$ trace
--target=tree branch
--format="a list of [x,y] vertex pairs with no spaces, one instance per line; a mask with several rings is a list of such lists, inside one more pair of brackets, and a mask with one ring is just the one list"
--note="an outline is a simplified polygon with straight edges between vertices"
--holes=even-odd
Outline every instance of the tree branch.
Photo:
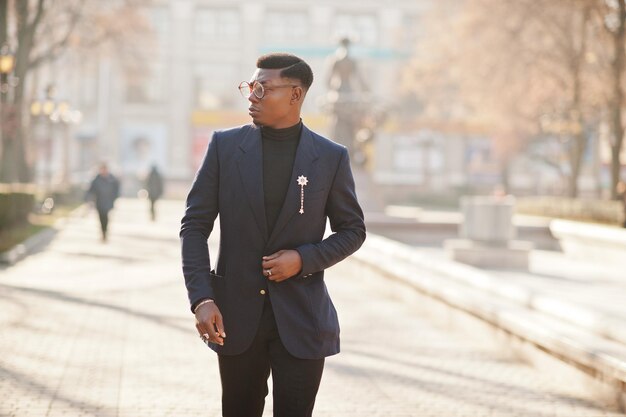
[[[35,68],[47,61],[52,61],[58,58],[63,52],[67,46],[72,35],[78,23],[85,0],[82,0],[79,6],[77,6],[71,14],[69,26],[63,37],[55,43],[51,45],[48,49],[29,61],[29,68]],[[40,4],[45,0],[39,0]]]
[[45,10],[43,6],[44,6],[45,0],[38,0],[36,14],[32,22],[28,25],[29,29],[35,31],[38,26],[45,13]]

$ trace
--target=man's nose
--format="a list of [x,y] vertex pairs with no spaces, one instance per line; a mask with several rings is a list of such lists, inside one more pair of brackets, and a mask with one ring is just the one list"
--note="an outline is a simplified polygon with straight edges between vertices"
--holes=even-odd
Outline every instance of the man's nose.
[[249,93],[248,98],[247,98],[250,102],[255,103],[259,101],[259,100],[256,96],[252,90]]

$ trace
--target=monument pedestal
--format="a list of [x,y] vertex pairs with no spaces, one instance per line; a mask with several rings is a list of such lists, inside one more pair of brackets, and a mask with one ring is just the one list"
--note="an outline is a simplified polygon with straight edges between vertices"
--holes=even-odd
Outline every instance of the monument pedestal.
[[464,263],[483,268],[501,268],[528,269],[529,261],[529,254],[533,247],[532,242],[520,241],[511,241],[496,245],[486,243],[467,239],[451,239],[444,242],[444,247],[448,253],[450,253],[453,260]]
[[524,241],[513,240],[516,234],[516,230],[512,222],[515,199],[509,196],[504,198],[488,197],[464,197],[461,202],[461,208],[464,216],[464,220],[460,227],[460,239],[451,239],[444,242],[444,247],[454,260],[460,262],[483,268],[503,268],[528,269],[530,252],[533,248],[533,243]]

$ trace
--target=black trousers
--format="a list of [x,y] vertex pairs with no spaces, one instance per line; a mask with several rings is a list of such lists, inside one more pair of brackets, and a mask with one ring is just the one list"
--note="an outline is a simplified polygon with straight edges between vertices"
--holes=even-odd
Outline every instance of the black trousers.
[[102,236],[104,238],[106,238],[108,227],[108,219],[109,211],[107,210],[98,210],[99,217],[101,226]]
[[268,392],[267,381],[271,371],[273,383],[274,417],[311,417],[324,366],[324,358],[315,360],[301,359],[294,357],[286,350],[279,337],[271,304],[267,296],[258,332],[250,348],[242,354],[233,356],[219,355],[219,365],[222,388],[222,416],[227,417],[261,417]]
[[154,221],[156,217],[156,210],[155,206],[156,202],[156,199],[150,198],[150,208],[151,220]]

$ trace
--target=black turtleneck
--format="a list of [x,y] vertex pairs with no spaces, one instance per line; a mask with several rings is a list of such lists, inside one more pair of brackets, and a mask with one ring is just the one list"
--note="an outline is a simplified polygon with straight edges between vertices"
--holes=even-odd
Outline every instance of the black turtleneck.
[[266,219],[269,233],[271,234],[285,199],[289,185],[293,168],[293,165],[302,127],[302,120],[297,124],[288,128],[276,129],[265,127],[261,128],[263,151],[263,182],[265,203]]

